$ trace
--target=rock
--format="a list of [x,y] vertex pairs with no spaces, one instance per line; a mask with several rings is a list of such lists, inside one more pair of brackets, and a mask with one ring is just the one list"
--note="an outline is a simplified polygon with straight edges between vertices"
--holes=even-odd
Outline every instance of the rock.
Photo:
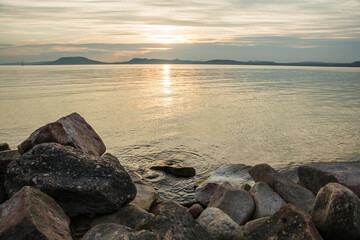
[[247,184],[244,184],[241,188],[241,189],[246,191],[249,192],[251,190],[252,186],[246,183]]
[[131,205],[134,205],[139,207],[147,211],[149,211],[151,207],[155,204],[158,199],[159,195],[158,193],[151,184],[140,179],[140,177],[133,173],[129,172],[129,174],[136,187],[137,191],[136,197],[135,198],[131,203]]
[[11,197],[12,198],[0,205],[0,239],[4,240],[11,239],[21,240],[22,239],[37,239],[56,240],[60,239],[65,240],[72,240],[69,227],[70,221],[58,204],[49,196],[36,189],[27,186],[25,187]]
[[304,209],[309,212],[311,211],[315,198],[312,192],[305,188],[298,185],[286,177],[275,170],[267,164],[259,164],[250,169],[249,173],[253,178],[257,182],[265,182],[271,187],[288,203],[292,203]]
[[13,160],[21,156],[19,152],[20,151],[14,150],[8,150],[4,151],[1,151],[0,154],[0,174],[5,174],[7,169],[8,164]]
[[320,188],[324,186],[329,183],[334,182],[339,183],[345,186],[351,190],[360,198],[360,160],[355,162],[330,162],[314,163],[303,165],[298,168],[298,173],[300,182],[307,188],[309,189],[316,195]]
[[265,221],[255,229],[248,235],[246,237],[247,240],[272,239],[291,240],[295,239],[308,240],[322,240],[322,238],[316,229],[314,224],[309,213],[298,207],[292,204],[287,204],[283,206],[267,220]]
[[100,137],[90,125],[77,113],[73,113],[69,115],[62,118],[55,122],[46,125],[38,129],[34,132],[23,142],[18,146],[18,149],[21,154],[23,154],[28,151],[33,147],[38,144],[52,142],[58,143],[62,145],[72,146],[73,147],[81,150],[85,153],[97,156],[101,156],[105,152],[106,148],[103,142]]
[[190,167],[186,167],[180,166],[180,165],[177,161],[173,160],[162,160],[154,163],[153,166],[150,167],[150,169],[155,170],[163,171],[163,172],[171,174],[175,176],[182,177],[192,177],[196,175],[196,172],[194,168]]
[[325,238],[330,240],[341,239],[353,240],[360,239],[360,200],[351,190],[337,183],[328,183],[325,187],[321,188],[316,197],[315,203],[311,214],[318,230]]
[[225,213],[231,217],[237,224],[241,225],[251,218],[252,215],[255,208],[254,202],[250,194],[247,192],[238,188],[232,187],[229,183],[225,183],[218,186],[215,193],[208,206],[209,207],[215,207],[221,209]]
[[254,181],[251,177],[248,172],[251,167],[243,164],[225,164],[227,165],[223,165],[217,169],[214,173],[212,173],[208,179],[206,179],[204,183],[211,182],[220,184],[225,182],[229,182],[232,186],[241,188],[244,184],[254,185]]
[[209,203],[215,192],[219,184],[218,183],[214,183],[208,182],[204,184],[203,184],[196,188],[195,193],[195,200],[201,204],[206,207]]
[[244,229],[243,232],[245,237],[249,236],[254,231],[266,221],[271,217],[268,216],[266,217],[264,217],[253,220],[248,222],[244,225]]
[[261,182],[257,182],[254,186],[249,192],[252,196],[256,205],[255,210],[253,215],[253,219],[261,218],[267,216],[269,216],[276,212],[280,207],[286,204],[284,200],[275,192],[272,189],[267,183]]
[[5,180],[5,175],[0,175],[0,204],[1,204],[6,201],[7,197],[6,191],[4,186]]
[[155,217],[155,215],[144,210],[136,206],[126,205],[115,211],[109,214],[100,216],[95,218],[91,223],[91,227],[101,224],[106,223],[114,223],[129,227],[136,230],[146,229],[150,229],[150,225],[151,225]]
[[11,150],[8,144],[9,143],[0,143],[0,153],[2,151]]
[[99,157],[83,153],[82,151],[68,146],[63,146],[56,143],[46,143],[37,145],[31,150],[9,164],[7,172],[5,185],[8,195],[11,196],[22,187],[27,185],[35,187],[54,198],[70,217],[74,216],[80,213],[107,213],[116,210],[121,206],[132,201],[135,197],[136,193],[136,188],[128,174],[116,158],[109,154]]
[[74,240],[79,239],[87,232],[89,231],[91,227],[91,223],[96,216],[96,214],[79,214],[76,216],[71,218],[70,224],[70,228],[72,232],[72,237],[73,235]]
[[145,230],[140,231],[136,232],[136,231],[132,229],[118,224],[110,223],[104,223],[106,224],[101,224],[96,226],[92,228],[85,234],[81,240],[156,240],[158,239],[156,235],[155,234]]
[[165,200],[165,201],[158,205],[154,207],[153,212],[156,216],[154,222],[152,226],[152,231],[160,236],[160,240],[180,240],[184,239],[191,240],[206,240],[213,239],[206,230],[204,230],[198,222],[193,219],[191,215],[187,212],[186,208],[179,205],[174,202],[169,200]]
[[235,222],[226,214],[218,208],[208,207],[201,214],[197,220],[203,228],[207,230],[215,239],[220,240],[244,239],[243,233],[239,225]]
[[189,214],[194,218],[192,219],[195,219],[202,213],[204,209],[203,208],[200,204],[196,203],[194,204],[187,210]]

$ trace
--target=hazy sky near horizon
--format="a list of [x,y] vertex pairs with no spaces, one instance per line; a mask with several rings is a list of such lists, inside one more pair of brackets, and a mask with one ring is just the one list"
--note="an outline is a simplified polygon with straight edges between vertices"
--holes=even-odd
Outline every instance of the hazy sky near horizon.
[[27,61],[53,60],[66,56],[82,56],[97,60],[110,62],[130,60],[135,57],[199,60],[220,59],[247,60],[272,60],[280,62],[305,61],[349,62],[360,60],[360,0],[271,0],[185,0],[181,1],[149,0],[35,0],[0,0],[0,63]]

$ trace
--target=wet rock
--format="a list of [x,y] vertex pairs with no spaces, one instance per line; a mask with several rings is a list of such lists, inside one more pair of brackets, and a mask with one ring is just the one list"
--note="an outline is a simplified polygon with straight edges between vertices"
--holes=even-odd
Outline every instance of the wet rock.
[[150,167],[150,169],[155,170],[163,171],[163,172],[171,174],[178,177],[191,177],[195,176],[196,172],[194,168],[190,167],[186,167],[180,166],[181,165],[177,162],[173,160],[162,160],[154,163],[153,166]]
[[174,202],[169,200],[165,200],[165,201],[158,205],[154,207],[152,212],[156,215],[155,220],[152,226],[152,231],[160,236],[160,240],[169,240],[167,239],[180,240],[184,239],[191,240],[208,240],[213,239],[206,230],[204,230],[198,222],[193,219],[191,215],[187,212],[186,208],[179,205]]
[[225,164],[227,165],[223,165],[217,169],[214,173],[212,173],[208,179],[206,179],[204,183],[211,182],[220,184],[224,182],[229,182],[232,186],[241,188],[246,183],[252,186],[254,184],[254,180],[251,177],[248,172],[251,167],[243,164]]
[[97,156],[101,156],[105,152],[106,148],[103,142],[100,137],[90,125],[77,113],[73,113],[60,119],[56,122],[50,123],[38,129],[34,132],[23,142],[18,146],[18,149],[21,154],[23,154],[28,151],[33,147],[38,144],[52,142],[58,143],[62,145],[72,146],[73,147],[81,150],[85,153]]
[[254,186],[249,192],[252,196],[256,205],[254,213],[252,218],[254,219],[261,218],[267,216],[269,216],[276,212],[280,207],[286,204],[284,200],[275,192],[272,189],[267,183],[261,182],[257,182]]
[[21,156],[19,152],[20,151],[14,150],[5,150],[0,152],[0,174],[5,174],[7,169],[8,164],[13,160]]
[[316,195],[320,188],[331,182],[339,183],[345,186],[351,190],[360,198],[360,161],[355,162],[330,162],[314,163],[303,165],[298,168],[298,173],[300,182],[307,188],[311,190]]
[[4,240],[11,239],[21,240],[22,239],[37,239],[56,240],[60,239],[65,240],[72,240],[69,227],[69,219],[57,203],[49,196],[36,189],[27,186],[25,187],[11,197],[12,198],[0,205],[0,239]]
[[274,214],[255,229],[248,235],[246,237],[247,240],[272,239],[291,240],[295,239],[308,240],[322,240],[322,238],[315,227],[315,225],[312,220],[310,214],[298,207],[292,204],[287,204],[282,207]]
[[329,183],[318,192],[312,212],[312,216],[316,226],[319,231],[325,238],[330,240],[343,239],[351,240],[360,239],[360,200],[351,190],[337,183]]
[[226,214],[218,208],[208,207],[201,214],[197,220],[203,228],[207,230],[215,239],[220,240],[244,239],[243,233],[239,225],[235,222]]
[[257,182],[265,182],[271,187],[288,203],[292,203],[304,209],[309,212],[310,212],[314,202],[315,198],[313,194],[310,190],[300,186],[289,179],[275,170],[267,164],[259,164],[250,169],[249,173],[253,179]]
[[116,210],[121,206],[132,201],[135,197],[136,193],[136,188],[128,174],[116,158],[107,153],[102,157],[86,154],[79,150],[72,147],[60,145],[56,143],[46,143],[37,145],[31,150],[9,164],[6,176],[5,186],[9,197],[24,186],[34,186],[55,199],[69,216],[74,216],[80,213],[107,213]]
[[244,225],[244,229],[243,232],[245,237],[249,236],[254,231],[266,221],[271,217],[268,216],[266,217],[264,217],[253,220],[248,222]]
[[147,211],[149,211],[151,207],[155,204],[158,199],[159,195],[158,193],[150,183],[142,180],[139,176],[135,174],[130,172],[129,174],[132,180],[136,187],[137,191],[136,197],[135,198],[131,203],[131,204],[139,207]]
[[100,216],[95,218],[91,223],[91,227],[101,224],[106,223],[114,223],[129,227],[136,230],[146,229],[150,229],[150,226],[155,218],[154,214],[148,212],[136,206],[126,205],[115,211],[109,214]]
[[232,187],[229,183],[224,183],[219,185],[215,193],[208,206],[209,207],[215,207],[221,209],[225,213],[231,217],[237,224],[241,225],[251,218],[252,215],[255,208],[255,205],[253,199],[249,193],[245,191],[238,188]]
[[195,193],[195,200],[204,206],[208,206],[208,205],[216,190],[219,184],[218,183],[214,183],[208,182],[204,184],[203,184],[196,188]]
[[0,153],[2,151],[11,150],[8,143],[0,143]]
[[196,203],[194,204],[187,210],[190,215],[195,219],[202,213],[204,209],[200,204]]
[[155,234],[145,230],[140,231],[136,232],[136,231],[132,229],[118,224],[110,223],[104,223],[106,224],[101,224],[96,226],[92,228],[85,234],[81,240],[156,240],[158,239],[156,235]]

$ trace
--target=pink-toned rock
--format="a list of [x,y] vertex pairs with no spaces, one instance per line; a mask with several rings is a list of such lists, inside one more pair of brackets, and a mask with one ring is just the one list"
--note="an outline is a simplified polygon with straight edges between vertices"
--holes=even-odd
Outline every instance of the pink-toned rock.
[[72,240],[69,228],[69,223],[70,221],[58,204],[49,196],[34,188],[27,186],[25,187],[11,197],[12,198],[0,205],[0,239],[5,240],[15,239],[18,240],[26,239],[63,240]]
[[204,209],[199,203],[196,203],[194,204],[187,210],[194,219],[195,219],[202,213]]
[[158,199],[159,194],[158,193],[150,183],[143,180],[137,174],[130,172],[129,173],[131,179],[135,185],[137,190],[137,193],[135,198],[131,203],[131,204],[143,209],[147,211],[149,211],[151,207],[155,205],[155,204]]
[[38,129],[34,132],[23,142],[18,146],[18,150],[22,155],[33,147],[38,144],[50,142],[55,142],[60,144],[74,147],[81,150],[85,153],[97,156],[101,156],[106,150],[106,148],[101,138],[89,124],[77,113],[73,113],[69,115],[62,118],[55,122],[46,125]]

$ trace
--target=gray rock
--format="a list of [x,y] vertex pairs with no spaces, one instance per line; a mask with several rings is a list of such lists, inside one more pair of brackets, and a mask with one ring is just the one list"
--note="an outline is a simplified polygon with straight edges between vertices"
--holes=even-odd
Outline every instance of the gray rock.
[[116,158],[107,153],[102,157],[86,154],[79,150],[68,146],[64,146],[54,143],[45,143],[37,145],[30,151],[10,163],[7,170],[5,186],[9,197],[26,185],[35,187],[54,198],[69,216],[74,216],[80,213],[107,213],[116,210],[121,206],[132,201],[135,197],[136,193],[136,189],[128,174]]
[[246,221],[250,219],[253,213],[255,206],[253,199],[249,193],[245,191],[238,188],[232,187],[230,184],[226,183],[218,186],[215,193],[208,206],[209,207],[215,207],[221,209],[225,213],[231,217],[237,224],[241,225],[245,223]]
[[85,153],[97,156],[101,156],[106,150],[106,148],[103,142],[100,137],[90,125],[77,113],[73,113],[69,115],[62,118],[55,122],[46,125],[38,129],[34,132],[24,141],[18,146],[18,149],[21,154],[23,154],[28,151],[33,147],[38,144],[52,142],[58,143],[62,145],[72,146],[73,147],[81,150]]
[[198,216],[202,213],[204,209],[199,203],[196,203],[194,204],[187,210],[191,216],[195,219],[199,217]]
[[152,226],[152,231],[160,236],[160,240],[181,240],[185,239],[190,240],[208,240],[213,239],[206,230],[204,230],[198,222],[193,219],[191,215],[187,212],[186,208],[181,206],[170,200],[167,200],[154,207],[152,212],[156,215],[154,223]]
[[355,162],[330,162],[314,163],[303,165],[298,168],[298,173],[300,182],[307,188],[309,189],[316,195],[320,188],[331,182],[339,183],[345,186],[351,190],[360,198],[360,160]]
[[260,225],[248,235],[246,237],[247,240],[259,240],[265,239],[284,240],[322,240],[322,238],[315,227],[315,226],[309,213],[298,207],[292,204],[287,204],[282,207],[274,214],[267,220]]
[[7,143],[0,143],[0,152],[3,151],[10,150],[9,144]]
[[114,223],[129,227],[136,230],[146,229],[150,229],[152,222],[154,221],[155,215],[144,210],[136,206],[126,205],[115,211],[109,214],[97,217],[91,222],[91,227],[101,224],[106,223]]
[[8,150],[4,151],[1,151],[0,154],[0,174],[5,174],[7,169],[8,164],[13,160],[21,156],[19,152],[20,151],[14,150]]
[[206,207],[209,203],[215,192],[219,184],[218,183],[214,183],[209,182],[205,183],[196,188],[195,193],[195,200],[201,204]]
[[273,190],[267,183],[261,182],[257,182],[254,186],[249,192],[252,196],[256,205],[255,210],[253,215],[253,219],[261,218],[263,217],[270,216],[274,213],[282,206],[286,204],[284,200],[275,192]]
[[49,196],[36,189],[27,186],[24,187],[7,201],[0,205],[0,239],[4,240],[17,239],[15,240],[30,239],[59,240],[59,239],[66,240],[72,240],[69,227],[70,221],[58,204]]
[[239,225],[235,222],[226,214],[221,210],[217,208],[207,207],[201,214],[197,220],[203,228],[207,230],[215,239],[220,240],[234,240],[240,239],[238,240],[244,239],[243,233]]
[[110,223],[104,223],[106,224],[101,224],[96,226],[92,228],[85,234],[81,240],[158,240],[157,235],[146,230],[144,230],[136,232],[136,231],[132,229],[118,224]]
[[204,183],[210,182],[215,183],[222,184],[220,183],[228,182],[233,186],[241,188],[244,184],[254,185],[254,181],[251,177],[248,172],[251,167],[243,164],[226,164],[218,168],[215,172],[211,174],[209,178],[204,181]]
[[265,182],[271,187],[288,203],[292,203],[302,208],[308,212],[310,212],[312,208],[315,198],[312,192],[305,188],[300,186],[289,179],[275,170],[267,164],[259,164],[250,169],[249,173],[256,182]]
[[151,210],[150,209],[156,202],[158,200],[159,194],[154,188],[151,183],[142,180],[139,176],[135,174],[130,172],[129,174],[136,187],[137,191],[136,197],[135,198],[131,203],[131,204],[139,207],[147,211]]
[[244,226],[243,232],[245,237],[249,236],[254,231],[266,221],[271,217],[268,216],[260,218],[247,222]]
[[351,190],[337,183],[329,183],[318,192],[312,212],[312,216],[316,226],[319,231],[326,239],[331,240],[342,239],[353,240],[360,239],[360,200]]

